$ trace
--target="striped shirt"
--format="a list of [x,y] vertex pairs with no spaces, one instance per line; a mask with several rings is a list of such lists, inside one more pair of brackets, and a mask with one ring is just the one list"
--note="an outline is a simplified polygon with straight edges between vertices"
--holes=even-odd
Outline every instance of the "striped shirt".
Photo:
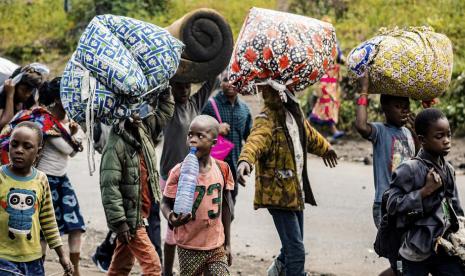
[[18,176],[9,170],[7,166],[1,166],[0,171],[0,258],[1,259],[17,262],[27,262],[36,260],[42,257],[42,252],[40,242],[40,233],[42,232],[50,248],[53,249],[63,244],[57,226],[54,209],[47,177],[44,173],[33,168],[30,176],[24,177]]
[[[246,103],[237,97],[235,102],[231,103],[225,96],[222,91],[219,91],[217,95],[213,97],[216,103],[222,122],[230,124],[230,132],[225,138],[233,142],[235,146],[229,155],[224,161],[227,162],[231,169],[235,178],[237,167],[237,162],[242,148],[242,144],[247,138],[250,132],[252,125],[252,118],[250,110]],[[203,110],[203,114],[209,115],[216,118],[216,116],[210,101]]]

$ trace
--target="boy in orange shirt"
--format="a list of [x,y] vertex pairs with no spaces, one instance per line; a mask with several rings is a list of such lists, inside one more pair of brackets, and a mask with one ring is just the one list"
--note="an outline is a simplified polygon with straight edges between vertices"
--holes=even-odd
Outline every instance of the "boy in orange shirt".
[[196,196],[192,213],[176,215],[173,211],[180,171],[181,163],[176,165],[169,173],[162,203],[162,211],[169,224],[170,228],[174,228],[174,234],[176,243],[179,248],[178,252],[180,267],[180,275],[202,275],[202,273],[210,273],[206,275],[230,275],[228,268],[231,263],[230,236],[231,208],[230,208],[232,200],[230,192],[234,189],[234,182],[231,171],[227,163],[215,159],[210,156],[211,148],[216,142],[219,130],[219,124],[214,118],[207,115],[200,115],[195,118],[190,125],[187,140],[189,146],[197,148],[196,156],[199,162],[199,174],[197,179]]

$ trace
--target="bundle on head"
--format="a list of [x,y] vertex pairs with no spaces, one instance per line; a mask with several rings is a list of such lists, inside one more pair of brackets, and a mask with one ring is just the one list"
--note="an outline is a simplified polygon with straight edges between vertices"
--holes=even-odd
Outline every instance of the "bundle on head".
[[185,45],[185,49],[182,55],[181,63],[173,79],[175,82],[190,83],[196,83],[204,81],[218,75],[225,69],[229,62],[233,49],[233,38],[231,29],[228,23],[224,17],[214,10],[204,8],[192,11],[176,21],[166,28],[171,34],[182,41]]

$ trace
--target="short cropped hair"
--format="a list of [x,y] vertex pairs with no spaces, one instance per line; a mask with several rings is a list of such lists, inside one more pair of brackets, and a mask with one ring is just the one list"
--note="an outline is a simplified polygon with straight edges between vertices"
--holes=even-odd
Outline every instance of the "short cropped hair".
[[214,118],[208,115],[198,115],[192,120],[191,125],[195,122],[199,122],[200,123],[207,128],[207,132],[209,132],[213,134],[213,138],[216,139],[217,139],[219,132],[219,125],[218,121]]
[[36,134],[38,138],[39,142],[39,146],[41,146],[43,142],[43,136],[41,128],[36,123],[29,121],[24,121],[15,126],[15,127],[13,130],[13,132],[17,129],[24,127],[33,130]]
[[387,105],[393,101],[398,100],[408,100],[408,98],[404,97],[388,95],[384,94],[381,94],[380,96],[380,100],[381,106],[385,106]]
[[428,108],[423,110],[416,116],[415,123],[415,131],[417,135],[421,135],[425,136],[428,132],[430,126],[435,122],[441,119],[447,119],[447,118],[443,112],[438,109],[432,108]]

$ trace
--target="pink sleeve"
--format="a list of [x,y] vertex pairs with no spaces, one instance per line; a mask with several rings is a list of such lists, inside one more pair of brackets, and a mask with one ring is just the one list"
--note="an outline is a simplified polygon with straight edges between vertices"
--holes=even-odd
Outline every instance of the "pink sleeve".
[[177,164],[175,167],[170,170],[169,174],[163,194],[165,196],[169,198],[175,198],[177,190],[178,182],[180,174],[180,164]]
[[229,166],[228,167],[228,176],[226,185],[225,189],[228,190],[234,190],[234,187],[235,185],[233,177],[232,172]]

